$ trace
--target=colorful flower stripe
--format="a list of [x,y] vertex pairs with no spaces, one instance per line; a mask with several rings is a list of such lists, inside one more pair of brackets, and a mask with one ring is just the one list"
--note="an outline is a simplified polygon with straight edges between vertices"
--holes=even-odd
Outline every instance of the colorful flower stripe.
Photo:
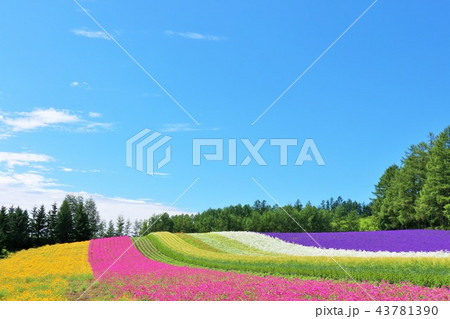
[[92,271],[87,259],[88,246],[88,242],[82,242],[66,244],[61,244],[20,251],[5,259],[0,259],[0,300],[67,300],[69,287],[72,280],[83,279],[92,279]]
[[335,260],[347,270],[358,281],[379,281],[384,280],[392,283],[409,282],[423,286],[435,286],[450,285],[450,278],[448,274],[450,258],[390,258],[340,257],[334,257],[334,260],[327,256],[262,256],[240,255],[207,251],[189,244],[173,234],[165,232],[158,232],[147,236],[161,253],[171,258],[189,265],[197,265],[201,267],[225,270],[272,274],[287,276],[342,279],[348,279],[348,275],[333,261]]
[[435,252],[410,252],[370,251],[343,249],[325,249],[314,247],[301,245],[284,241],[278,238],[259,233],[249,232],[219,232],[218,234],[237,241],[257,249],[269,252],[295,256],[322,256],[345,257],[432,257],[441,258],[450,257],[450,252],[439,251]]
[[[190,236],[196,238],[217,249],[222,252],[240,255],[270,256],[279,256],[280,254],[275,253],[262,250],[244,244],[239,241],[222,236],[218,233],[192,233],[194,234],[184,235],[185,236]],[[179,236],[179,234],[176,235]]]
[[128,236],[95,240],[91,241],[89,248],[89,257],[95,277],[99,277],[111,266],[109,270],[99,279],[119,299],[146,300],[372,300],[364,291],[377,300],[450,300],[449,290],[445,288],[427,288],[409,285],[395,285],[384,283],[377,285],[366,283],[359,284],[365,289],[354,283],[323,280],[315,281],[311,280],[289,279],[269,276],[265,277],[170,265],[149,259],[142,255],[136,248],[132,247],[119,259],[122,254],[133,243]]
[[[351,232],[327,233],[312,233],[313,238],[317,240],[323,248],[363,250],[367,251],[418,252],[450,251],[450,231],[440,230],[396,230],[394,231]],[[264,233],[267,235],[281,239],[285,241],[302,245],[317,247],[317,244],[305,233]]]

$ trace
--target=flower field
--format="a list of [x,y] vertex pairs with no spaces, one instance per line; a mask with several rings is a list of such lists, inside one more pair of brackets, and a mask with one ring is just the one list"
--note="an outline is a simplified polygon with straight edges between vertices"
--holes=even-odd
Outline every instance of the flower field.
[[68,294],[70,293],[72,284],[79,281],[89,281],[93,279],[91,267],[87,259],[87,255],[89,242],[82,242],[66,244],[62,244],[21,251],[6,259],[0,259],[0,300],[65,300],[70,299]]
[[[81,295],[83,300],[450,300],[450,255],[447,241],[434,244],[435,251],[422,249],[410,238],[410,246],[405,242],[397,246],[392,242],[391,249],[377,250],[375,244],[367,244],[367,250],[358,250],[356,246],[346,246],[347,239],[341,239],[341,244],[326,249],[295,243],[301,234],[266,234],[247,232],[228,232],[193,234],[157,232],[141,238],[118,237],[99,239],[83,242],[56,245],[21,251],[5,259],[0,260],[0,300],[77,300]],[[440,241],[448,235],[439,231],[434,235],[424,232],[426,240]],[[357,233],[361,242],[367,233]],[[381,243],[378,247],[388,248],[387,243]],[[95,277],[99,281],[91,287]],[[343,271],[336,263],[340,264],[348,273]],[[82,294],[89,287],[89,293]],[[328,234],[337,237],[341,234]]]
[[[292,238],[292,232],[289,237],[282,233],[265,235],[251,232],[221,232],[220,235],[240,242],[245,245],[268,252],[297,256],[322,256],[345,257],[450,257],[450,251],[441,250],[437,251],[375,251],[357,250],[349,248],[345,248],[346,245],[334,245],[339,248],[327,248],[323,249],[315,246],[310,246],[297,243],[284,239],[285,237]],[[353,238],[354,242],[361,242],[361,239]],[[409,239],[414,242],[413,238]],[[200,236],[205,235],[200,233]],[[314,233],[314,238],[317,236]],[[307,236],[307,234],[300,234]],[[316,239],[319,243],[321,242]]]
[[[320,244],[323,248],[360,250],[377,252],[378,251],[405,252],[421,252],[450,251],[450,232],[443,230],[396,230],[394,231],[353,232],[325,233],[315,233],[314,237]],[[306,233],[264,233],[267,235],[289,242],[306,246],[317,246]]]
[[[405,284],[398,285],[385,283],[373,284],[363,282],[358,284],[345,281],[319,280],[303,280],[296,278],[288,278],[269,276],[261,276],[183,266],[175,266],[152,259],[161,256],[155,247],[151,247],[151,242],[139,247],[146,247],[146,257],[133,246],[101,277],[101,281],[117,299],[144,300],[370,300],[374,299],[379,300],[450,300],[450,294],[447,288],[428,288]],[[96,277],[101,276],[133,242],[127,237],[118,237],[91,241],[89,252],[89,259]]]
[[[264,256],[254,256],[255,248],[249,246],[247,253],[243,252],[239,254],[226,252],[231,248],[224,248],[225,241],[213,243],[209,241],[213,248],[221,249],[221,252],[206,250],[188,242],[176,234],[160,232],[162,233],[153,233],[146,237],[158,251],[176,261],[195,266],[230,271],[246,272],[279,276],[293,276],[301,278],[323,278],[339,280],[346,280],[349,276],[336,265],[335,261],[342,265],[353,278],[359,281],[370,281],[375,282],[388,281],[392,283],[410,282],[417,285],[426,286],[450,286],[450,277],[448,273],[450,262],[449,256],[442,254],[438,257],[335,257],[331,258],[325,255],[313,256],[305,256],[281,254],[273,255],[273,248]],[[226,245],[236,242],[238,247],[243,250],[244,245],[237,240],[229,240]],[[246,237],[249,233],[234,233]],[[254,233],[250,233],[260,236],[270,239],[270,237]],[[196,235],[198,239],[208,235]],[[223,237],[227,237],[226,232]]]

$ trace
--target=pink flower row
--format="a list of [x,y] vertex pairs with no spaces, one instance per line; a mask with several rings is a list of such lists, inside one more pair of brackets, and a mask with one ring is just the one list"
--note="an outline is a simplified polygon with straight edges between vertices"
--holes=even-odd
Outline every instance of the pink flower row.
[[378,300],[450,300],[450,290],[445,288],[428,288],[406,284],[400,285],[395,285],[387,283],[374,284],[324,280],[305,280],[268,276],[264,277],[253,275],[170,265],[150,259],[141,254],[133,245],[129,236],[92,240],[89,247],[89,260],[96,278],[100,277],[100,281],[108,287],[116,298],[127,298],[139,300],[369,300],[373,299]]

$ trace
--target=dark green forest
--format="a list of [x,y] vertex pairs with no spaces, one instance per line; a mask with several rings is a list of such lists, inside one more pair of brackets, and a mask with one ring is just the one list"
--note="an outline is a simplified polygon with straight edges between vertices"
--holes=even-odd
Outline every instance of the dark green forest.
[[283,232],[301,232],[302,228],[308,232],[328,232],[412,229],[450,229],[450,126],[436,136],[430,133],[428,140],[409,147],[399,165],[394,164],[386,169],[376,185],[370,204],[359,203],[350,199],[345,200],[340,197],[322,201],[319,205],[313,205],[309,202],[304,205],[298,200],[282,207],[269,205],[265,200],[258,200],[252,205],[236,205],[215,209],[211,208],[201,213],[169,216],[169,214],[155,215],[146,220],[129,221],[120,216],[117,220],[106,222],[101,219],[94,200],[68,195],[59,207],[55,202],[49,211],[44,206],[36,207],[29,212],[18,207],[0,207],[0,255],[8,251],[12,251],[49,244],[88,240],[94,238],[121,236],[141,236],[151,231],[190,232],[234,231]]

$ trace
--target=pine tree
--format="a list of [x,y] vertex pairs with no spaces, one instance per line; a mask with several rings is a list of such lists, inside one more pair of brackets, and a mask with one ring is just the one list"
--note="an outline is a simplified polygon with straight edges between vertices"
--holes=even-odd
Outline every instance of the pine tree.
[[48,230],[47,223],[47,218],[45,208],[42,204],[38,210],[35,206],[32,211],[31,230],[31,234],[35,245],[40,246],[44,245],[47,241],[48,236],[47,235]]
[[91,231],[89,223],[89,218],[84,208],[83,200],[79,200],[78,203],[76,211],[73,219],[74,225],[74,237],[75,241],[82,241],[89,240],[91,237]]
[[108,224],[108,227],[105,234],[105,237],[112,237],[116,236],[116,232],[114,226],[114,224],[112,220],[110,220]]
[[66,195],[65,200],[66,200],[70,210],[71,210],[72,216],[74,216],[78,208],[80,202],[83,202],[83,198],[80,196],[76,196],[71,194],[67,194],[69,195]]
[[119,215],[117,219],[116,226],[116,236],[123,236],[124,234],[125,221],[123,216]]
[[5,253],[6,247],[6,235],[8,223],[8,218],[7,211],[6,207],[2,206],[0,209],[0,257],[4,255],[6,252]]
[[95,238],[102,238],[106,237],[106,222],[103,220],[102,219],[98,225],[98,230]]
[[131,226],[132,228],[131,222],[129,218],[128,217],[125,223],[124,230],[124,235],[127,236],[131,236]]
[[57,241],[57,226],[58,208],[56,203],[55,202],[52,206],[51,210],[50,210],[47,215],[48,235],[47,233],[48,239],[48,243],[51,244],[55,244]]
[[28,248],[30,247],[29,221],[29,217],[27,211],[23,211],[20,207],[15,208],[11,207],[8,213],[8,223],[9,221],[8,230],[6,236],[6,244],[8,250],[13,251]]
[[373,200],[373,204],[372,208],[374,213],[379,213],[383,202],[386,197],[387,190],[391,185],[396,173],[399,171],[399,167],[395,164],[387,168],[381,177],[379,181],[375,187],[375,191],[372,193],[376,196]]
[[416,206],[419,196],[426,179],[426,168],[428,157],[429,145],[423,142],[415,146],[412,147],[409,154],[403,162],[403,166],[399,175],[399,189],[397,201],[395,206],[399,214],[399,221],[404,229],[415,228],[420,228],[420,217],[417,215]]
[[101,237],[100,232],[100,224],[101,222],[99,213],[97,209],[96,204],[92,198],[90,198],[85,201],[84,207],[86,212],[88,216],[89,223],[91,235],[92,238],[96,238]]
[[133,224],[133,229],[132,236],[135,237],[139,237],[142,226],[142,221],[139,220],[135,220]]
[[431,227],[448,229],[450,225],[450,138],[450,125],[436,138],[433,146],[430,151],[429,160],[426,166],[426,181],[420,194],[420,198],[418,202],[417,209],[421,217],[426,219]]
[[375,187],[375,192],[372,193],[376,196],[372,203],[372,210],[376,217],[377,224],[378,224],[380,229],[391,229],[392,223],[391,218],[393,214],[391,205],[392,197],[397,196],[394,192],[393,185],[397,175],[401,169],[395,164],[387,168],[381,177],[378,183]]
[[72,241],[74,236],[73,222],[73,218],[69,203],[65,198],[58,212],[56,223],[56,227],[57,243],[66,243]]
[[420,192],[425,182],[426,174],[426,166],[428,159],[429,144],[423,143],[411,146],[402,161],[403,166],[395,175],[389,187],[386,191],[386,196],[382,203],[380,210],[380,215],[384,225],[383,229],[402,229],[421,228],[420,219],[416,209],[416,201],[418,200]]

